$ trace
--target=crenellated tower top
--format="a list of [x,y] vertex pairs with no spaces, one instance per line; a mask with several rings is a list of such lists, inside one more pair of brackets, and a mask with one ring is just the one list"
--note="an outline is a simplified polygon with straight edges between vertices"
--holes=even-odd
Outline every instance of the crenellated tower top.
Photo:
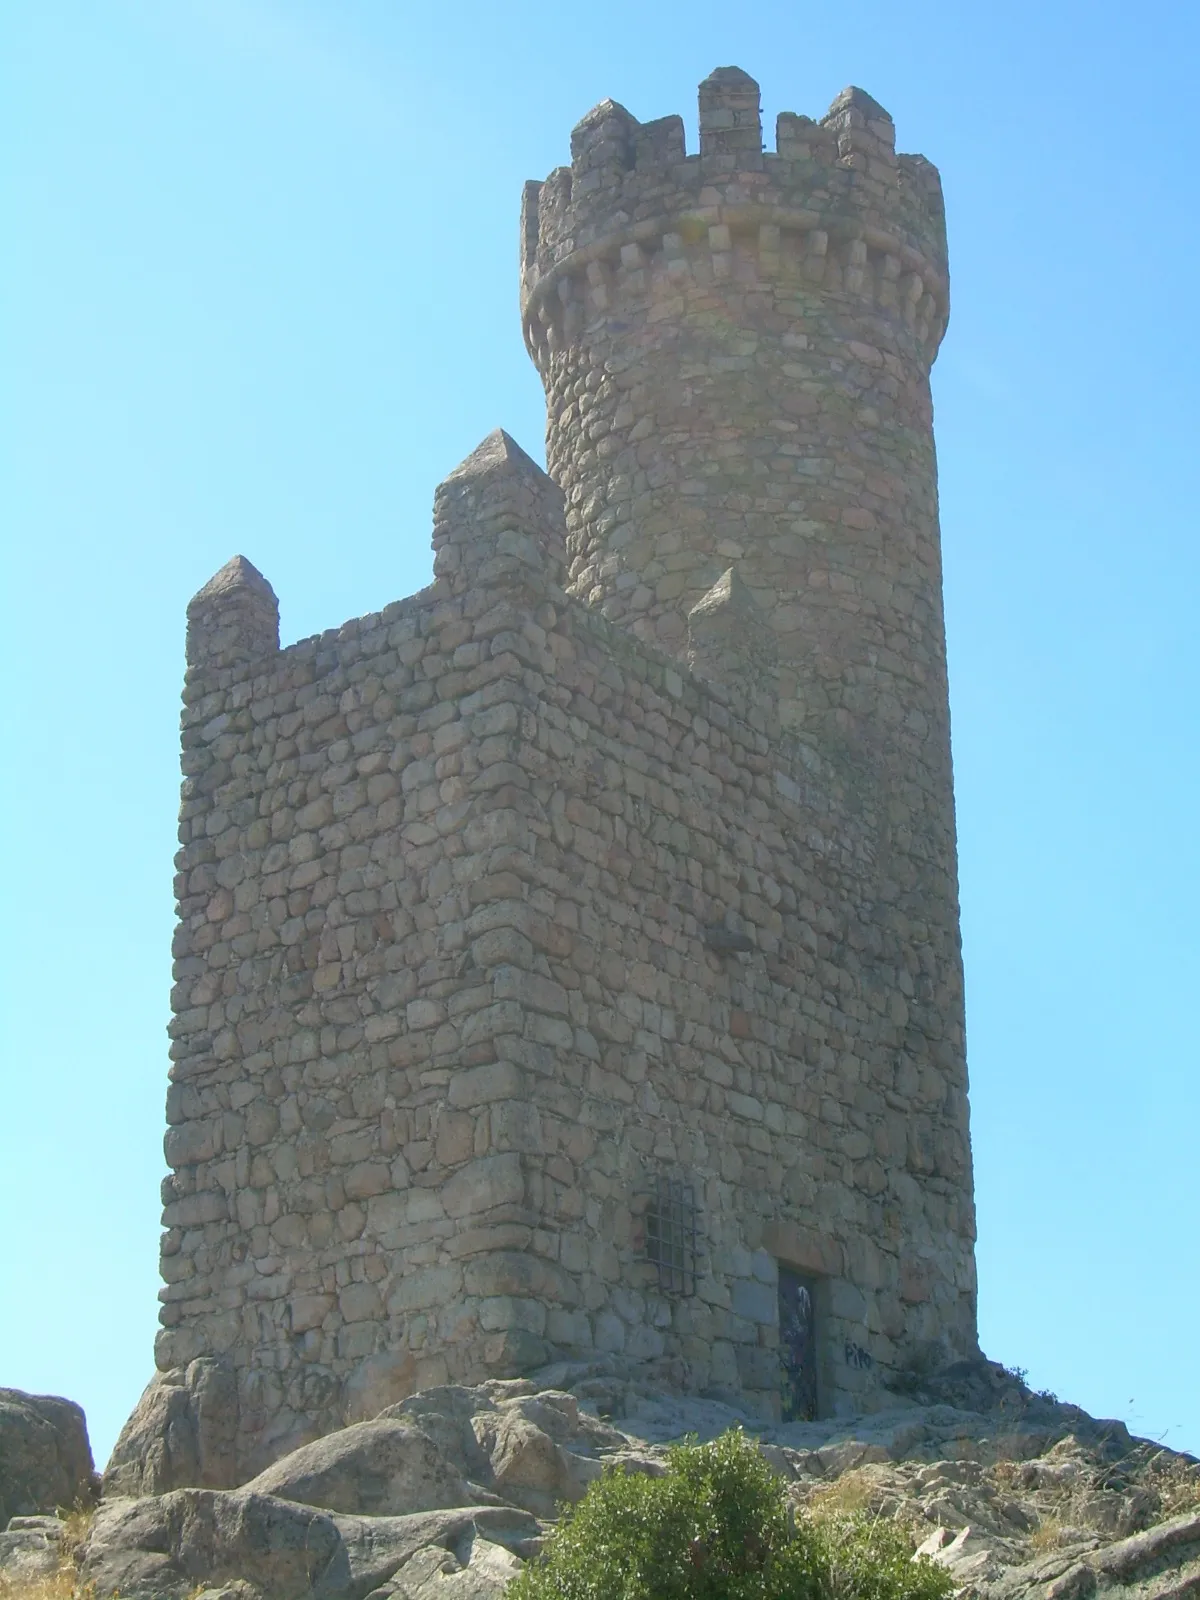
[[[609,273],[639,264],[646,253],[704,240],[720,255],[740,239],[757,245],[768,273],[775,257],[799,255],[806,281],[892,310],[910,325],[931,362],[946,326],[948,295],[944,210],[938,170],[921,155],[896,154],[893,119],[859,87],[843,89],[820,120],[785,111],[777,118],[775,151],[763,152],[759,85],[739,67],[718,67],[699,87],[700,154],[686,154],[683,121],[677,114],[643,124],[612,99],[595,106],[571,134],[571,164],[525,187],[522,223],[522,308],[530,353],[571,331],[562,327],[606,306]],[[582,276],[587,284],[577,295],[569,281]]]

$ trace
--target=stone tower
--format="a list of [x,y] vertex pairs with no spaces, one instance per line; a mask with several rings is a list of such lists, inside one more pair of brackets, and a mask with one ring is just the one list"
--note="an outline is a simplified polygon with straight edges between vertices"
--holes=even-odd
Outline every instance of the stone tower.
[[526,189],[522,229],[522,315],[548,394],[549,477],[498,431],[436,490],[433,584],[383,611],[281,649],[272,586],[239,556],[198,593],[189,609],[161,1298],[160,1410],[192,1414],[195,1482],[237,1482],[298,1441],[381,1410],[418,1387],[597,1361],[793,1416],[878,1408],[914,1363],[975,1353],[974,1231],[929,371],[946,318],[945,253],[937,174],[922,158],[894,155],[889,117],[860,90],[845,91],[822,121],[781,116],[775,153],[763,154],[756,84],[727,67],[700,86],[701,151],[687,156],[678,117],[643,125],[607,102],[574,130],[571,166]]
[[737,68],[721,68],[699,87],[700,153],[687,157],[680,117],[642,124],[611,100],[595,108],[571,134],[572,164],[525,188],[522,228],[522,306],[526,342],[547,389],[547,465],[565,492],[570,554],[568,589],[662,649],[683,652],[688,611],[731,562],[738,562],[780,645],[784,719],[872,751],[895,744],[914,700],[946,741],[937,508],[929,371],[945,327],[948,307],[944,216],[938,172],[920,156],[895,155],[893,120],[863,90],[846,89],[820,122],[786,112],[777,119],[777,152],[763,154],[758,84]]
[[856,792],[875,806],[885,827],[886,879],[880,893],[944,939],[947,977],[955,966],[958,908],[936,477],[929,375],[949,314],[944,211],[937,170],[921,156],[897,155],[892,117],[860,88],[845,89],[820,121],[786,112],[777,119],[776,152],[764,154],[758,84],[738,67],[719,68],[699,86],[699,155],[686,155],[681,117],[641,124],[612,100],[597,106],[572,132],[570,165],[525,188],[522,227],[522,309],[526,342],[547,390],[547,466],[566,494],[570,591],[643,639],[677,655],[688,651],[687,615],[725,569],[735,563],[778,650],[780,717],[857,770]]

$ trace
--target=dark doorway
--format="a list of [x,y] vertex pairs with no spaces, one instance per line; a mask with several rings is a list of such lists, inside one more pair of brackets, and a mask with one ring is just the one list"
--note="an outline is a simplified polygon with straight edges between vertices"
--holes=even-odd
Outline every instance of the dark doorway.
[[817,1357],[815,1295],[813,1282],[781,1264],[779,1268],[778,1288],[780,1355],[783,1378],[782,1421],[811,1421],[817,1418]]

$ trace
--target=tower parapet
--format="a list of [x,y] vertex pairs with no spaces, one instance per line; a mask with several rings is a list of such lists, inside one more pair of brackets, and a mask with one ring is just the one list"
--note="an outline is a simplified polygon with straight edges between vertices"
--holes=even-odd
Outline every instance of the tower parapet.
[[855,297],[900,317],[932,361],[949,315],[944,209],[938,171],[920,155],[896,155],[893,119],[867,93],[853,86],[841,91],[820,121],[788,112],[778,115],[775,152],[763,152],[758,84],[738,68],[720,68],[699,86],[700,154],[686,155],[682,118],[673,115],[644,124],[611,99],[598,105],[572,130],[572,163],[525,187],[522,229],[522,301],[526,338],[535,361],[595,312],[608,310],[616,278],[650,267],[659,254],[669,266],[706,244],[717,281],[731,272],[733,246],[756,248],[761,276],[797,275],[803,282]]

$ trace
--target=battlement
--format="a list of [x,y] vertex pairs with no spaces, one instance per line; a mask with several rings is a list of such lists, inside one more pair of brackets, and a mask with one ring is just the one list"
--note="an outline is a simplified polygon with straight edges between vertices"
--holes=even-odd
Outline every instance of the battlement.
[[709,257],[715,282],[751,269],[764,278],[794,275],[801,284],[863,299],[909,324],[932,360],[946,324],[948,300],[944,211],[938,170],[922,156],[896,153],[893,120],[867,93],[853,86],[841,91],[820,121],[786,111],[777,118],[775,152],[764,151],[758,83],[737,67],[718,68],[699,87],[700,153],[687,155],[682,120],[677,114],[642,124],[622,106],[608,99],[587,114],[571,134],[571,164],[525,186],[522,222],[522,304],[527,342],[535,360],[589,317],[607,311],[615,289],[636,288],[630,278],[649,269],[678,274],[696,254]]

